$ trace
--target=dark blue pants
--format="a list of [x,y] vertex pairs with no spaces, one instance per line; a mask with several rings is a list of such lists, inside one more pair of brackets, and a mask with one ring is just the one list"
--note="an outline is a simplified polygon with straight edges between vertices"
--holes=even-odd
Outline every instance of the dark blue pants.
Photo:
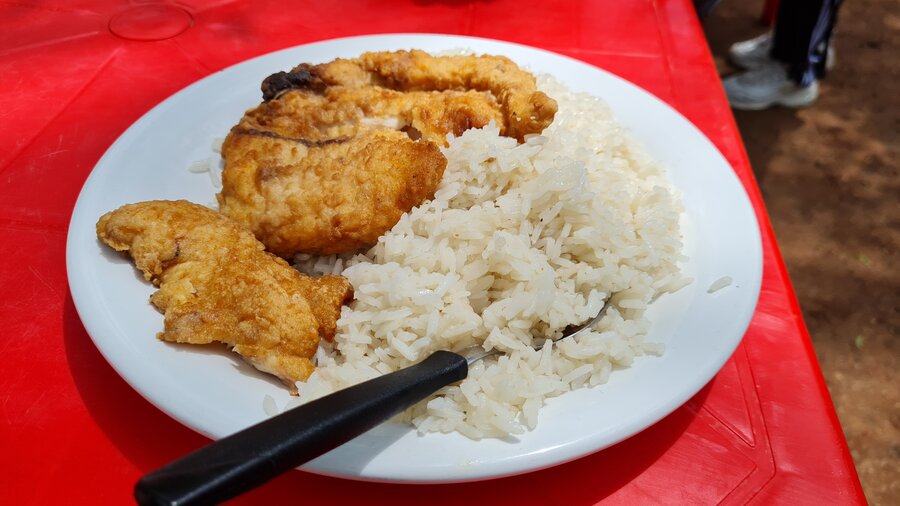
[[[796,83],[806,86],[825,75],[825,60],[831,35],[835,25],[841,0],[780,0],[774,31],[772,57],[788,65],[789,75]],[[699,16],[705,18],[721,0],[693,0]]]
[[796,82],[805,86],[824,76],[826,72],[826,57],[831,35],[835,25],[841,0],[781,0],[776,19],[771,57],[788,65],[789,76]]

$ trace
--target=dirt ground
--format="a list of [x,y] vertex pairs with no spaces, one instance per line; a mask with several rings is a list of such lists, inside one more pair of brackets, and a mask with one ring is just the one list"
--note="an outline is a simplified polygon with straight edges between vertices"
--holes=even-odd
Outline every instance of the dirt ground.
[[[849,0],[841,7],[835,38],[836,66],[822,83],[819,101],[804,110],[776,109],[757,112],[734,112],[760,185],[814,345],[868,499],[871,504],[900,504],[900,324],[900,115],[900,3],[896,0]],[[726,61],[729,44],[761,34],[767,29],[759,21],[763,1],[724,0],[703,23],[719,69],[724,76],[735,71]]]

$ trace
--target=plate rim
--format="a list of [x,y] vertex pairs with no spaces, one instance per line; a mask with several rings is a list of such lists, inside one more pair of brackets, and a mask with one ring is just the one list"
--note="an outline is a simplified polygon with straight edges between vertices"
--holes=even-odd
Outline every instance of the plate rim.
[[316,45],[326,46],[342,42],[407,39],[439,39],[452,42],[508,46],[554,58],[561,58],[577,65],[587,67],[635,91],[645,99],[651,100],[682,120],[702,142],[706,143],[729,169],[729,175],[739,187],[754,226],[756,265],[752,266],[755,274],[754,285],[748,288],[753,291],[753,301],[746,312],[735,319],[743,330],[722,359],[711,362],[705,369],[713,371],[707,376],[705,371],[696,377],[707,377],[703,381],[692,383],[683,396],[670,398],[647,411],[643,418],[650,421],[607,444],[595,445],[596,435],[587,435],[570,443],[568,447],[589,441],[582,451],[569,451],[561,453],[555,448],[537,456],[532,465],[509,467],[491,472],[461,472],[444,479],[419,479],[414,476],[394,476],[373,472],[341,473],[325,467],[308,464],[301,469],[324,475],[367,481],[403,483],[449,483],[490,479],[539,470],[571,461],[596,452],[629,438],[669,415],[703,388],[715,375],[733,354],[750,324],[760,293],[763,263],[761,235],[755,209],[742,182],[717,147],[691,122],[670,105],[639,86],[610,72],[586,62],[541,48],[489,38],[441,34],[411,33],[386,34],[362,35],[321,40],[265,53],[236,63],[206,76],[182,88],[156,104],[125,129],[107,149],[94,166],[82,186],[72,212],[66,239],[66,268],[69,285],[76,310],[90,337],[104,358],[129,385],[152,404],[177,421],[196,431],[213,438],[219,435],[191,425],[169,410],[160,395],[146,392],[132,371],[123,368],[113,352],[100,344],[95,336],[96,328],[85,315],[88,311],[89,294],[78,276],[76,263],[81,258],[76,244],[79,237],[78,220],[86,205],[82,201],[101,175],[97,169],[115,155],[127,138],[158,114],[162,114],[165,105],[179,96],[187,94],[239,66]]

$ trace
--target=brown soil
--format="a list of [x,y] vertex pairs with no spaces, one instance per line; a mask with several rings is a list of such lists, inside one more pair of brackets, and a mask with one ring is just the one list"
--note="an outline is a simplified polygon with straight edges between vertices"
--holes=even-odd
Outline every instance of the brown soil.
[[[821,365],[867,497],[871,504],[900,504],[900,345],[900,203],[900,3],[895,0],[852,0],[842,7],[833,44],[836,51],[836,66],[822,83],[818,102],[805,110],[775,109],[757,112],[734,112],[766,202],[769,213]],[[763,33],[767,28],[759,23],[762,1],[725,0],[704,22],[709,42],[722,75],[737,71],[725,61],[729,44]]]

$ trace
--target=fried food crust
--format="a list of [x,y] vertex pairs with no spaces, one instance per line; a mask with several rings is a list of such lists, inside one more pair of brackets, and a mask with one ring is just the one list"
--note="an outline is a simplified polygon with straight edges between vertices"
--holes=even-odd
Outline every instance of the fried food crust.
[[502,56],[482,55],[435,56],[420,50],[410,51],[376,52],[365,53],[356,59],[338,59],[326,64],[310,66],[300,66],[329,86],[338,85],[352,87],[376,86],[406,92],[439,91],[463,91],[470,90],[490,93],[499,105],[502,119],[498,124],[503,135],[517,138],[521,143],[527,134],[539,133],[551,123],[558,109],[555,100],[537,90],[534,75],[522,70],[511,60]]
[[158,334],[159,339],[170,342],[196,344],[224,342],[259,370],[276,375],[295,392],[294,382],[307,379],[314,369],[312,361],[320,337],[332,338],[341,305],[352,298],[352,289],[345,277],[331,276],[315,279],[302,275],[280,258],[265,252],[262,244],[248,231],[235,222],[208,208],[185,201],[152,201],[126,205],[101,217],[96,226],[99,239],[117,251],[127,252],[147,279],[160,289],[151,296],[151,303],[164,313],[164,331]]
[[298,253],[329,254],[350,252],[373,244],[398,221],[401,215],[433,196],[448,162],[439,149],[447,144],[448,133],[458,136],[470,128],[481,128],[494,121],[504,135],[515,137],[521,142],[527,134],[539,133],[553,121],[557,103],[536,89],[534,77],[503,56],[456,56],[436,57],[416,50],[367,53],[355,59],[339,59],[320,65],[301,64],[290,72],[275,73],[263,82],[264,103],[245,114],[224,141],[222,152],[225,163],[222,190],[217,196],[221,211],[249,228],[270,251],[287,259]]
[[446,160],[433,143],[411,141],[404,133],[391,130],[375,130],[344,141],[335,141],[326,149],[316,149],[290,139],[233,130],[223,145],[223,154],[229,162],[223,174],[223,189],[217,197],[223,213],[249,227],[271,252],[289,259],[298,252],[329,254],[355,250],[373,243],[396,223],[402,214],[432,196],[446,166]]

